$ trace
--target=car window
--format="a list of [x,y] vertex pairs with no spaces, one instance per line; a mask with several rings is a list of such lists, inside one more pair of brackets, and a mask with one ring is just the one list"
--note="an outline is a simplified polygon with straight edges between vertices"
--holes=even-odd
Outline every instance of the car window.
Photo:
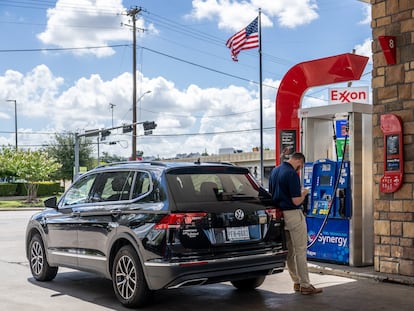
[[64,206],[78,204],[85,203],[89,201],[89,195],[93,184],[96,178],[96,174],[92,174],[80,179],[76,181],[66,193],[60,202],[60,206]]
[[258,190],[252,184],[251,180],[247,179],[245,175],[239,174],[234,174],[230,176],[232,187],[231,191],[237,194],[249,196],[257,196],[258,194]]
[[129,200],[130,196],[131,186],[133,177],[133,173],[129,171],[122,171],[118,172],[108,172],[100,174],[98,179],[95,184],[91,197],[93,201],[110,201]]
[[201,194],[206,195],[208,191],[209,193],[211,189],[212,188],[217,189],[217,192],[222,191],[223,189],[220,178],[215,174],[197,174],[195,175],[191,175],[192,182],[194,187],[195,191],[197,191]]
[[146,172],[137,172],[133,189],[133,198],[136,198],[143,195],[147,193],[151,190],[151,182],[150,175]]
[[176,202],[195,202],[200,201],[204,202],[217,201],[234,200],[236,197],[240,199],[240,195],[254,197],[258,197],[258,192],[253,186],[246,174],[225,174],[221,173],[211,174],[206,174],[172,174],[167,176],[168,181],[173,197]]

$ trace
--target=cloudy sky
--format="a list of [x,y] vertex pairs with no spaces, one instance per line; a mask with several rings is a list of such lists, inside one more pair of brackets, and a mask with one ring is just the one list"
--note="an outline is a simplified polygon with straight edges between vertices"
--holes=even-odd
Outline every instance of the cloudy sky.
[[[173,1],[161,0],[124,1],[120,0],[0,0],[0,140],[0,145],[15,145],[15,99],[17,109],[18,147],[34,149],[51,142],[55,133],[77,132],[82,133],[86,130],[111,127],[132,122],[132,78],[133,64],[131,18],[127,13],[136,6],[143,8],[137,18],[137,104],[137,121],[155,121],[158,125],[152,136],[144,136],[142,128],[138,128],[137,150],[143,150],[145,156],[173,157],[178,153],[205,152],[217,155],[219,148],[232,147],[248,151],[260,144],[259,59],[258,49],[241,51],[238,62],[233,62],[225,43],[230,36],[246,26],[262,11],[263,109],[264,147],[275,149],[275,100],[279,82],[290,68],[299,62],[350,52],[355,48],[357,54],[371,56],[370,5],[357,0],[280,0],[276,1],[260,0],[177,0]],[[105,142],[100,143],[100,150],[127,157],[131,154],[131,133],[125,134],[114,130]],[[303,100],[302,106],[327,105],[328,88],[308,89]],[[372,64],[370,60],[360,81],[355,82],[354,86],[370,86]],[[117,143],[108,145],[109,140]]]

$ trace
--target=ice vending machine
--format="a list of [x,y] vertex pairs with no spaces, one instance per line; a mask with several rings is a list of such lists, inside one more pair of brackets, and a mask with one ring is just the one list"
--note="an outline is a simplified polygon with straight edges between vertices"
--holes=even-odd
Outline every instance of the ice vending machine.
[[309,240],[308,255],[309,259],[355,266],[372,265],[373,261],[372,167],[372,105],[350,103],[301,109],[299,113],[301,120],[301,146],[307,162],[304,169],[303,180],[304,186],[310,188],[310,194],[306,203],[305,209]]

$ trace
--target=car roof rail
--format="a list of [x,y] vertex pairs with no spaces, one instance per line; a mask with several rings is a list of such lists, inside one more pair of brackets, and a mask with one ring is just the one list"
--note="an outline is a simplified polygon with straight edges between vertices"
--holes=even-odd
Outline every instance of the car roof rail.
[[118,165],[126,164],[129,162],[127,161],[121,161],[117,162],[113,162],[102,164],[99,165],[95,167],[95,169],[98,168],[108,167]]
[[102,168],[120,165],[127,165],[142,164],[158,166],[167,166],[165,163],[157,161],[121,161],[117,162],[112,162],[98,165],[94,168]]

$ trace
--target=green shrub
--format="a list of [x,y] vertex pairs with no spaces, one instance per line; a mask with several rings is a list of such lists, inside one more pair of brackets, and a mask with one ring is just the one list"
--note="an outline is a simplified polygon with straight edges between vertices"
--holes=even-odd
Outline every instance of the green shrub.
[[[39,185],[37,193],[38,198],[39,197],[55,195],[61,192],[62,192],[62,190],[59,182],[35,182],[37,183],[34,183]],[[16,183],[16,195],[21,196],[27,196],[27,190],[24,183]]]
[[7,183],[0,183],[0,196],[12,196],[16,195],[17,184]]

